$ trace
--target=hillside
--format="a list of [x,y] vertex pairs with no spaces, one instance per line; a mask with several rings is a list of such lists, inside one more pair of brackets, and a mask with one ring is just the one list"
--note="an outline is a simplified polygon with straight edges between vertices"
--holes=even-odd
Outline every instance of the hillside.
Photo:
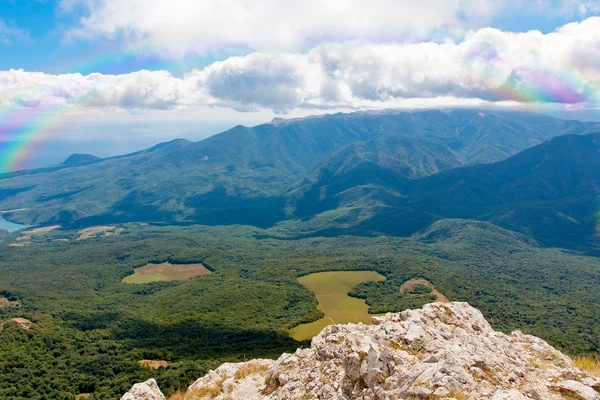
[[[0,179],[0,210],[26,209],[6,215],[8,219],[31,224],[76,222],[82,224],[134,221],[189,222],[219,225],[235,223],[267,227],[293,216],[294,205],[286,194],[293,191],[302,199],[314,199],[312,193],[327,186],[327,197],[333,199],[348,187],[360,188],[375,174],[380,174],[383,187],[390,181],[416,179],[458,166],[497,161],[556,136],[572,133],[584,133],[595,128],[595,124],[560,120],[529,114],[452,110],[446,111],[396,112],[366,112],[330,115],[292,120],[278,120],[251,128],[239,126],[197,143],[180,140],[162,144],[138,153],[77,165],[68,165],[4,175]],[[309,204],[307,208],[298,201],[299,215],[312,214],[325,208]],[[343,203],[357,195],[350,194],[337,203]],[[330,181],[340,182],[341,187],[331,186]]]
[[[566,399],[600,400],[600,366],[594,371],[584,371],[576,367],[574,362],[539,338],[516,331],[509,335],[495,331],[478,310],[465,303],[434,303],[417,310],[409,310],[372,319],[371,325],[355,324],[329,326],[314,338],[309,348],[299,349],[294,354],[283,354],[277,361],[260,359],[235,364],[227,363],[194,382],[182,397],[187,400],[330,399],[402,399],[519,400],[531,399],[562,400]],[[153,379],[134,386],[121,400],[165,399]]]
[[[452,169],[427,177],[411,181],[396,177],[392,170],[376,165],[362,176],[363,165],[355,164],[353,170],[328,181],[324,186],[316,185],[303,193],[299,200],[292,192],[293,200],[301,216],[323,213],[298,226],[308,232],[326,233],[314,221],[321,219],[333,221],[325,228],[330,232],[338,232],[343,228],[357,233],[409,235],[430,225],[433,221],[450,218],[460,218],[486,220],[503,227],[530,235],[548,245],[567,247],[585,247],[594,244],[596,228],[598,200],[600,193],[600,133],[583,135],[566,135],[531,148],[500,162]],[[334,211],[343,224],[324,216]],[[348,176],[361,176],[363,181],[349,180]],[[344,212],[352,216],[342,217]]]
[[576,242],[582,238],[591,238],[595,235],[596,215],[600,190],[600,133],[582,136],[567,136],[554,139],[546,143],[527,150],[505,161],[490,165],[485,165],[448,171],[420,181],[412,188],[409,195],[410,207],[436,213],[448,217],[484,219],[509,229],[529,234],[553,245],[563,245]]

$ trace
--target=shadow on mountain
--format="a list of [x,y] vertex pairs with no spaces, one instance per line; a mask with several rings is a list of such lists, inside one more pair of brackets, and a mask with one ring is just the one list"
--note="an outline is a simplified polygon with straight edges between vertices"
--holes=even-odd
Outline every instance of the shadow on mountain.
[[35,185],[31,185],[29,186],[22,187],[16,188],[11,188],[1,189],[0,192],[0,201],[4,201],[5,200],[20,193],[23,193],[35,188]]
[[293,352],[300,344],[283,332],[267,330],[242,329],[216,324],[212,322],[203,322],[192,320],[187,320],[171,325],[160,325],[138,319],[121,320],[118,327],[113,330],[115,339],[127,341],[132,347],[141,349],[150,348],[157,348],[170,353],[175,357],[196,358],[207,358],[216,357],[221,359],[229,357],[238,358],[241,353],[249,358],[262,357],[277,357],[283,352]]
[[286,351],[294,351],[300,344],[282,331],[250,329],[232,327],[210,321],[205,322],[191,319],[181,321],[174,324],[158,324],[142,319],[130,318],[117,311],[106,311],[84,315],[74,312],[65,313],[60,316],[75,328],[82,331],[103,330],[109,330],[114,339],[127,341],[132,348],[139,349],[158,349],[170,353],[174,356],[183,358],[211,356],[216,358],[237,357],[241,354],[254,357],[277,356]]
[[195,222],[206,225],[232,225],[236,224],[245,225],[250,225],[262,228],[268,228],[285,218],[285,198],[281,196],[266,197],[266,196],[246,197],[242,195],[229,195],[224,187],[217,187],[212,191],[191,197],[187,198],[184,203],[186,207],[194,208],[195,213],[190,219]]
[[[301,197],[295,201],[296,210],[295,215],[300,218],[306,218],[319,213],[338,208],[344,204],[352,203],[365,197],[373,197],[373,192],[378,192],[378,201],[393,201],[394,194],[386,197],[385,195],[404,188],[408,182],[407,178],[389,169],[370,162],[362,162],[346,172],[338,174],[329,170],[323,170],[317,182],[307,184],[291,195],[302,193]],[[362,190],[351,190],[355,188],[362,188]]]
[[44,196],[40,198],[40,201],[48,201],[60,199],[66,199],[78,194],[82,193],[88,190],[92,189],[92,186],[89,186],[78,189],[64,192],[52,195]]

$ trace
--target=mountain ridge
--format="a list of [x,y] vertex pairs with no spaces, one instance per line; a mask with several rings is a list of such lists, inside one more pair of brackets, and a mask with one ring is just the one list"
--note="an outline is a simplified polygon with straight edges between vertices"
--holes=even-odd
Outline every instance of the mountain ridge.
[[[598,124],[558,120],[534,114],[457,109],[410,112],[390,112],[335,114],[267,123],[253,127],[238,126],[199,142],[191,142],[181,139],[159,144],[146,150],[75,166],[21,172],[0,177],[0,209],[21,210],[7,215],[9,219],[30,224],[69,224],[84,225],[134,221],[186,224],[195,223],[213,225],[246,224],[267,228],[288,220],[307,221],[335,210],[337,215],[356,220],[345,223],[343,229],[351,228],[347,233],[411,235],[437,219],[459,217],[485,219],[485,215],[438,212],[434,203],[428,210],[415,211],[415,205],[426,202],[426,186],[414,184],[429,177],[435,181],[448,170],[504,160],[554,137],[576,133],[581,135],[599,129]],[[334,223],[328,229],[333,232],[340,227]],[[393,229],[385,228],[393,223],[399,227]]]

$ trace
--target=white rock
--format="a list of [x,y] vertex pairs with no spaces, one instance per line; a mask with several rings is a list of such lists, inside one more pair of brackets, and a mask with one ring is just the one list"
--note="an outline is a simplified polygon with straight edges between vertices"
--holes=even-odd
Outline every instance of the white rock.
[[506,391],[500,390],[496,392],[495,392],[491,400],[525,400],[530,399],[524,395],[520,392],[516,390],[512,390]]
[[562,393],[566,393],[570,395],[581,399],[582,400],[600,400],[600,393],[598,393],[591,387],[587,386],[582,383],[576,381],[570,380],[560,382],[553,387]]
[[136,384],[131,388],[131,390],[121,397],[121,400],[167,400],[159,388],[156,381],[153,378],[145,382]]
[[[273,360],[265,360],[259,359],[243,363],[227,363],[212,371],[192,384],[188,389],[186,398],[193,398],[194,400],[209,399],[221,400],[222,399],[236,399],[259,400],[264,398],[262,392],[266,385],[265,380],[268,367],[273,364]],[[208,393],[204,397],[198,397],[196,393]]]

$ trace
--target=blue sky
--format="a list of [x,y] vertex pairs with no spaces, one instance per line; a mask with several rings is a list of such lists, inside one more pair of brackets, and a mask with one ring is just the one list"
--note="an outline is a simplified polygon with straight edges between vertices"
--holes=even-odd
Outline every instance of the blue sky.
[[29,167],[57,162],[75,151],[107,156],[136,150],[181,136],[195,141],[237,124],[255,125],[277,117],[292,117],[329,112],[392,108],[474,107],[522,109],[576,118],[599,119],[600,93],[600,0],[369,0],[306,0],[301,4],[293,0],[0,0],[0,144],[15,141],[39,141]]
[[[9,35],[6,40],[0,42],[0,69],[20,69],[58,74],[79,72],[85,74],[99,72],[109,74],[120,74],[134,71],[144,68],[156,70],[167,69],[179,74],[194,67],[202,66],[214,61],[214,57],[192,57],[182,60],[166,60],[150,54],[139,54],[120,49],[119,41],[98,39],[94,40],[68,40],[63,36],[69,28],[77,24],[78,20],[85,15],[85,8],[79,7],[71,12],[61,11],[60,1],[44,0],[0,0],[0,19],[11,29],[17,31],[17,34]],[[115,53],[115,49],[119,49],[111,59],[110,63],[90,65],[89,60],[102,59],[106,54]]]

